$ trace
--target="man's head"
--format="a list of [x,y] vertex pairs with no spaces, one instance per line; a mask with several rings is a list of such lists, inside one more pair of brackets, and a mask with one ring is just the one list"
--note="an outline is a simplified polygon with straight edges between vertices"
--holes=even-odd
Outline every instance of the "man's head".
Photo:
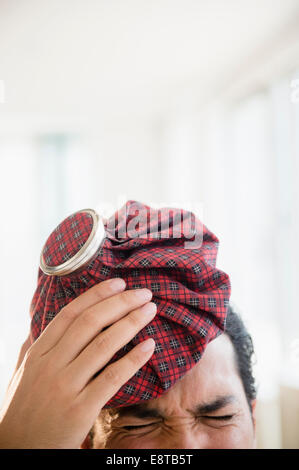
[[103,410],[91,433],[94,448],[128,449],[133,448],[161,449],[202,448],[255,448],[255,405],[256,391],[252,371],[252,362],[253,348],[251,338],[239,316],[229,307],[225,333],[219,336],[209,343],[200,361],[177,382],[173,387],[158,398],[126,407]]

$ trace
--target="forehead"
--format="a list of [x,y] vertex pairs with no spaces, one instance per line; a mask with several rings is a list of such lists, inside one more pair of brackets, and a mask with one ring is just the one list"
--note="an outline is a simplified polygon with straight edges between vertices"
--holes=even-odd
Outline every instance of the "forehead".
[[157,409],[170,414],[174,413],[179,414],[185,410],[191,409],[201,403],[211,402],[212,400],[225,395],[231,395],[235,397],[236,401],[246,403],[246,398],[242,382],[237,370],[235,354],[233,346],[228,336],[223,334],[218,337],[209,343],[200,361],[189,371],[169,390],[157,399],[151,400],[139,406],[146,409]]
[[232,343],[227,335],[222,334],[208,344],[204,353],[200,361],[189,371],[167,392],[160,397],[150,402],[155,405],[164,404],[170,400],[182,405],[192,405],[193,402],[205,402],[221,394],[230,394],[240,392],[240,386],[242,383],[237,370],[235,355]]

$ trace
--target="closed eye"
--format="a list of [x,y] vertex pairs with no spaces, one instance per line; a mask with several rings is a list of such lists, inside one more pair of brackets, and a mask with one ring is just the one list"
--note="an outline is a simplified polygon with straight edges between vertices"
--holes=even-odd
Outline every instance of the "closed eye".
[[125,426],[121,427],[126,430],[131,430],[144,428],[150,426],[154,424],[157,424],[155,423],[147,423],[149,424],[139,425]]
[[[229,415],[217,416],[212,416],[204,415],[206,416],[201,416],[201,418],[213,420],[218,421],[227,421],[231,420],[234,416],[233,414]],[[133,430],[145,428],[152,425],[156,424],[158,423],[150,423],[142,425],[137,425],[123,426],[123,429],[128,430],[128,431]]]
[[201,416],[201,418],[211,419],[216,420],[220,420],[218,421],[222,420],[227,421],[233,418],[234,415],[233,414],[231,415],[215,416]]

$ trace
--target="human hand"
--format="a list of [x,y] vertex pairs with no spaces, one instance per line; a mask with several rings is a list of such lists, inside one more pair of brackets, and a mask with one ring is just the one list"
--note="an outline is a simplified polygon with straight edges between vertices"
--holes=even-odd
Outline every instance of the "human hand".
[[[132,339],[156,315],[156,305],[151,301],[152,293],[147,289],[125,290],[124,280],[112,279],[97,284],[65,306],[49,324],[36,341],[31,346],[29,337],[24,343],[20,353],[16,369],[8,388],[3,406],[0,412],[0,448],[79,448],[103,407],[110,399],[149,359],[154,351],[154,340],[150,339],[136,346],[119,360],[105,367],[114,354]],[[93,376],[102,369],[99,375]]]

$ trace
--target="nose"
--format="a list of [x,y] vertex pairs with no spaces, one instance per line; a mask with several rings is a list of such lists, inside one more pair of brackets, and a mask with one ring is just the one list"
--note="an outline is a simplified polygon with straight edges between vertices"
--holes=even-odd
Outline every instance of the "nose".
[[169,435],[169,440],[167,444],[167,448],[172,449],[196,449],[201,448],[203,443],[199,443],[197,438],[196,440],[196,438],[195,433],[190,430],[185,429],[186,430],[181,430],[171,437]]

